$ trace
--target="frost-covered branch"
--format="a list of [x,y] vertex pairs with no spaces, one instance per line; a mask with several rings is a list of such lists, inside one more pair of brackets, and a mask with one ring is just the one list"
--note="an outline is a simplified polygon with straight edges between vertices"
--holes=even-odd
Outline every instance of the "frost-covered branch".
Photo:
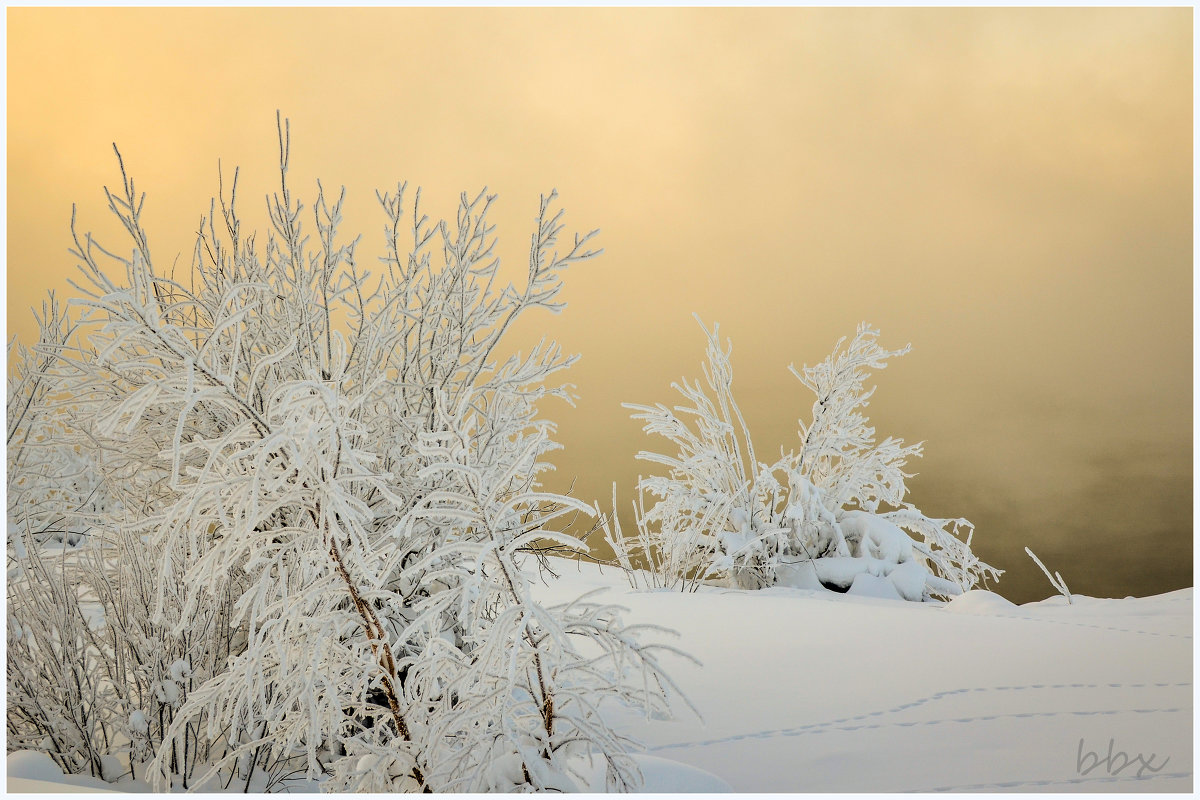
[[1052,576],[1048,569],[1038,557],[1034,554],[1030,548],[1026,547],[1025,551],[1044,573],[1053,588],[1066,598],[1069,605],[1073,603],[1072,596],[1065,582],[1060,573],[1056,571]]

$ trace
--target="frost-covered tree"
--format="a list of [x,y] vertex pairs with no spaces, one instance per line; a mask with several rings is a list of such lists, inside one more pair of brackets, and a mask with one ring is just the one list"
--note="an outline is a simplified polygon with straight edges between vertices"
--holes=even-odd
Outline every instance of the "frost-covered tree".
[[863,322],[852,341],[839,340],[830,356],[815,366],[790,370],[815,395],[810,422],[799,421],[800,448],[769,464],[757,461],[750,433],[732,392],[731,344],[722,349],[715,326],[711,332],[700,323],[708,342],[703,385],[698,381],[671,384],[686,402],[675,407],[627,404],[648,434],[663,436],[677,448],[673,455],[643,450],[638,458],[666,467],[666,473],[639,479],[639,495],[649,494],[654,502],[635,504],[639,533],[633,549],[653,562],[656,573],[670,575],[683,588],[705,579],[723,577],[736,587],[757,588],[782,583],[809,585],[816,582],[845,591],[863,574],[886,580],[898,596],[911,600],[958,594],[986,576],[997,577],[1000,571],[979,561],[969,549],[974,527],[967,520],[930,518],[906,500],[905,462],[922,454],[922,444],[907,445],[891,436],[879,442],[863,411],[875,390],[864,387],[871,370],[885,368],[889,359],[907,353],[908,347],[890,352],[877,344],[878,332]]
[[[504,336],[521,315],[539,308],[556,313],[563,270],[598,253],[588,248],[595,231],[560,245],[562,211],[553,210],[555,193],[541,199],[523,282],[501,283],[490,212],[495,195],[462,196],[454,222],[432,222],[403,183],[381,195],[386,253],[375,276],[359,265],[355,240],[340,239],[344,190],[334,202],[320,186],[308,215],[289,187],[289,134],[280,123],[280,190],[267,199],[272,230],[264,241],[244,231],[236,209],[237,171],[199,227],[190,276],[181,280],[156,268],[141,220],[142,200],[121,164],[123,186],[108,202],[133,242],[124,256],[76,234],[74,253],[81,266],[76,326],[41,350],[51,358],[19,373],[40,375],[49,388],[9,387],[57,424],[54,434],[22,433],[85,457],[111,501],[87,517],[94,586],[109,617],[130,604],[121,593],[139,588],[134,622],[107,623],[119,650],[140,654],[142,627],[175,648],[144,672],[146,689],[171,711],[157,729],[132,678],[112,692],[129,750],[154,754],[147,768],[159,785],[192,774],[193,786],[244,779],[283,760],[330,788],[374,791],[574,789],[600,758],[612,789],[635,789],[641,779],[626,742],[607,727],[598,707],[612,700],[663,713],[669,682],[640,630],[622,624],[614,608],[585,600],[549,609],[529,596],[538,543],[585,550],[581,541],[546,527],[565,514],[595,509],[540,486],[555,426],[539,414],[539,401],[570,396],[547,382],[575,361],[544,340],[527,353],[502,357]],[[54,484],[45,469],[28,482],[31,492]],[[149,577],[130,579],[149,555],[154,560]],[[14,463],[10,412],[10,479],[23,468]]]

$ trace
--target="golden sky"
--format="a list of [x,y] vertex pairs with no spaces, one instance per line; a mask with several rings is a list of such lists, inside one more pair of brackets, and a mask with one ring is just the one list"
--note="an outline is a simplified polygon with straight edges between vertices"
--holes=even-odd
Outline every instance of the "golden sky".
[[577,409],[547,408],[560,425],[559,481],[585,498],[607,498],[614,480],[626,507],[640,467],[632,455],[650,443],[618,403],[672,401],[669,381],[698,376],[704,341],[690,314],[718,322],[733,341],[736,387],[761,454],[796,447],[795,423],[812,402],[785,367],[818,361],[862,319],[882,328],[884,345],[914,344],[884,375],[869,412],[880,433],[927,442],[913,498],[930,515],[968,517],[977,523],[976,552],[1009,571],[999,588],[1019,600],[1053,593],[1021,549],[1029,544],[1081,594],[1144,593],[1191,585],[1192,411],[1192,9],[96,9],[9,8],[8,21],[8,331],[30,339],[30,309],[48,288],[67,289],[70,203],[79,205],[80,227],[117,243],[100,186],[119,181],[110,143],[117,142],[142,191],[155,260],[188,265],[194,228],[216,188],[217,162],[241,166],[242,209],[257,222],[276,175],[275,110],[291,118],[293,187],[311,196],[317,180],[347,187],[347,230],[363,231],[365,253],[381,252],[380,216],[372,193],[403,179],[423,186],[430,212],[450,215],[459,191],[499,191],[500,255],[515,269],[523,260],[539,193],[558,187],[570,228],[599,228],[606,255],[569,273],[562,316],[540,315],[515,334],[523,343],[547,331],[583,359],[569,376],[581,396]]

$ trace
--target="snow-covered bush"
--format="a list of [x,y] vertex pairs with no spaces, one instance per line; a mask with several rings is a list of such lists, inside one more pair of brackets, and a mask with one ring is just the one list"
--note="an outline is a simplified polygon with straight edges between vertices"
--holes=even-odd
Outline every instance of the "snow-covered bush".
[[[529,597],[539,542],[581,551],[583,542],[545,527],[566,513],[594,509],[539,486],[555,426],[539,416],[539,400],[570,395],[546,382],[573,362],[551,341],[502,360],[504,336],[519,316],[539,307],[556,313],[563,270],[594,255],[589,232],[558,252],[562,213],[552,209],[555,193],[541,199],[523,285],[501,284],[490,212],[494,195],[462,196],[454,223],[432,222],[420,210],[420,193],[406,206],[407,186],[381,195],[386,247],[381,274],[372,277],[356,260],[356,243],[339,239],[344,193],[331,203],[318,183],[310,234],[288,183],[289,135],[280,124],[280,190],[267,200],[273,230],[264,242],[244,232],[236,211],[237,173],[200,227],[190,279],[179,280],[156,269],[140,217],[143,199],[128,176],[109,204],[133,240],[128,258],[75,236],[82,273],[77,326],[39,374],[52,385],[38,396],[62,398],[53,440],[88,458],[112,502],[90,517],[93,585],[104,606],[112,651],[158,660],[143,672],[146,689],[171,710],[156,730],[136,679],[121,675],[106,713],[123,720],[134,756],[151,749],[150,776],[162,786],[196,762],[193,786],[244,778],[285,761],[332,789],[379,790],[575,789],[595,757],[605,764],[610,788],[635,789],[641,779],[625,742],[608,728],[596,708],[612,700],[664,713],[668,681],[640,630],[622,625],[615,609],[586,600],[548,609]],[[152,654],[143,626],[175,648]],[[121,274],[111,278],[99,261],[114,263]],[[132,605],[135,620],[114,620]]]
[[[681,570],[677,564],[664,557],[664,553],[655,544],[657,537],[649,528],[645,511],[645,493],[641,486],[633,505],[636,530],[632,536],[627,536],[623,533],[617,508],[617,487],[614,483],[612,490],[612,514],[601,517],[599,523],[603,541],[613,552],[615,565],[621,569],[631,588],[646,590],[670,588],[682,579],[686,588],[689,570]],[[674,550],[671,555],[683,555]]]
[[[13,531],[22,538],[10,557],[8,576],[8,724],[10,749],[44,749],[67,772],[85,772],[112,780],[148,758],[164,741],[179,706],[193,687],[224,667],[237,634],[230,626],[228,597],[205,603],[184,627],[154,614],[157,568],[153,543],[121,530],[94,531],[77,547],[41,547],[30,531]],[[192,728],[178,742],[167,742],[172,771],[186,787],[214,744]],[[127,756],[114,775],[115,755]],[[178,602],[164,608],[177,617]]]
[[[8,629],[7,672],[9,749],[45,749],[63,770],[114,779],[114,753],[128,753],[134,762],[144,759],[163,734],[186,687],[174,686],[164,694],[163,678],[171,661],[220,650],[212,645],[224,632],[203,626],[176,636],[151,620],[155,564],[149,544],[115,528],[101,533],[94,526],[120,512],[120,500],[111,492],[113,472],[104,468],[105,453],[82,442],[79,411],[64,390],[62,363],[78,330],[52,295],[37,317],[41,334],[33,349],[9,344],[8,425]],[[176,754],[177,772],[186,780],[198,743],[194,738]]]
[[722,577],[735,587],[756,588],[783,583],[798,585],[822,584],[845,592],[861,575],[886,580],[896,595],[911,600],[956,594],[1001,571],[979,561],[969,549],[974,526],[965,519],[931,519],[906,500],[905,461],[921,454],[922,444],[907,445],[891,436],[879,443],[863,412],[874,390],[863,387],[871,369],[885,369],[888,360],[909,350],[887,351],[877,344],[878,331],[862,323],[850,344],[840,339],[830,356],[816,366],[790,370],[815,396],[810,423],[800,422],[800,448],[769,465],[757,460],[751,437],[732,390],[731,344],[722,349],[715,326],[711,332],[700,323],[708,342],[703,385],[698,381],[671,384],[687,402],[674,407],[627,404],[648,434],[664,436],[678,449],[674,455],[643,451],[638,458],[667,468],[666,474],[641,479],[637,487],[656,502],[635,504],[641,550],[654,561],[655,571],[671,575],[684,589],[705,579]]
[[73,585],[76,572],[63,551],[57,558],[40,553],[32,536],[27,536],[27,555],[8,568],[7,681],[8,715],[8,750],[29,749],[46,750],[62,770],[102,776],[104,761],[119,724],[108,705],[97,700],[105,690],[105,665],[93,630]]

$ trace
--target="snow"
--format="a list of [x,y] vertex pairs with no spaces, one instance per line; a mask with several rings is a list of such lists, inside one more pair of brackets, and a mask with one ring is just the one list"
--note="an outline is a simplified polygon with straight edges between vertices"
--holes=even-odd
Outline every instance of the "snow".
[[[703,723],[680,708],[671,723],[625,717],[616,728],[646,742],[649,754],[711,773],[737,792],[914,791],[1192,791],[1192,589],[1140,599],[1053,598],[1019,607],[993,593],[976,589],[944,605],[793,588],[741,591],[704,586],[696,593],[631,591],[619,573],[587,565],[561,567],[561,579],[538,589],[547,601],[560,601],[574,592],[608,585],[629,623],[652,621],[680,632],[674,644],[703,662],[700,668],[674,658],[663,663],[704,717]],[[1160,769],[1137,778],[1139,753]],[[1114,755],[1106,764],[1111,739]]]
[[62,777],[62,773],[49,756],[43,753],[32,751],[18,751],[8,755],[7,764],[8,779],[19,778],[46,781],[51,781]]
[[178,659],[170,665],[169,669],[172,681],[181,682],[187,678],[190,674],[190,666],[187,660],[182,659]]
[[[729,784],[708,771],[667,758],[645,754],[640,754],[634,757],[643,776],[642,793],[677,793],[700,794],[728,793],[733,791]],[[600,793],[604,791],[604,780],[603,769],[597,768],[592,776],[587,788],[591,793]]]
[[843,511],[840,523],[846,539],[854,539],[862,543],[861,547],[865,554],[877,559],[896,564],[901,564],[912,560],[912,540],[896,525],[874,514],[858,510]]
[[[889,578],[883,578],[867,573],[860,573],[855,575],[847,593],[853,595],[886,599],[902,599],[896,587]],[[924,585],[924,576],[921,575],[921,589]]]
[[117,787],[110,787],[101,779],[80,775],[64,776],[49,756],[44,753],[26,750],[11,752],[7,758],[7,793],[81,793],[118,791]]
[[[884,578],[860,574],[854,586],[870,578],[879,594],[850,592],[778,587],[748,592],[704,585],[697,592],[633,591],[618,570],[556,560],[559,578],[533,584],[534,599],[548,604],[568,601],[591,589],[606,589],[599,599],[626,607],[624,622],[661,624],[680,633],[670,643],[698,658],[702,667],[668,654],[661,662],[703,716],[703,722],[677,701],[674,721],[651,720],[617,704],[602,707],[617,732],[643,741],[648,749],[636,757],[648,792],[1122,791],[1192,791],[1192,588],[1146,598],[1105,599],[1074,595],[1072,605],[1060,596],[1018,606],[991,592],[972,590],[945,604],[895,600],[894,584]],[[45,755],[21,751],[8,756],[8,791],[72,791],[104,787],[98,779],[62,776]],[[602,791],[604,771],[598,767],[587,788]],[[127,779],[108,788],[128,791],[143,788]]]
[[1016,605],[996,593],[984,590],[971,590],[951,600],[945,607],[946,611],[953,613],[974,614],[1002,614],[1009,613],[1016,609]]
[[79,793],[115,793],[119,790],[111,788],[103,788],[95,784],[104,784],[97,779],[89,779],[87,783],[72,783],[60,773],[56,781],[9,777],[6,790],[10,793],[45,793],[56,794]]

